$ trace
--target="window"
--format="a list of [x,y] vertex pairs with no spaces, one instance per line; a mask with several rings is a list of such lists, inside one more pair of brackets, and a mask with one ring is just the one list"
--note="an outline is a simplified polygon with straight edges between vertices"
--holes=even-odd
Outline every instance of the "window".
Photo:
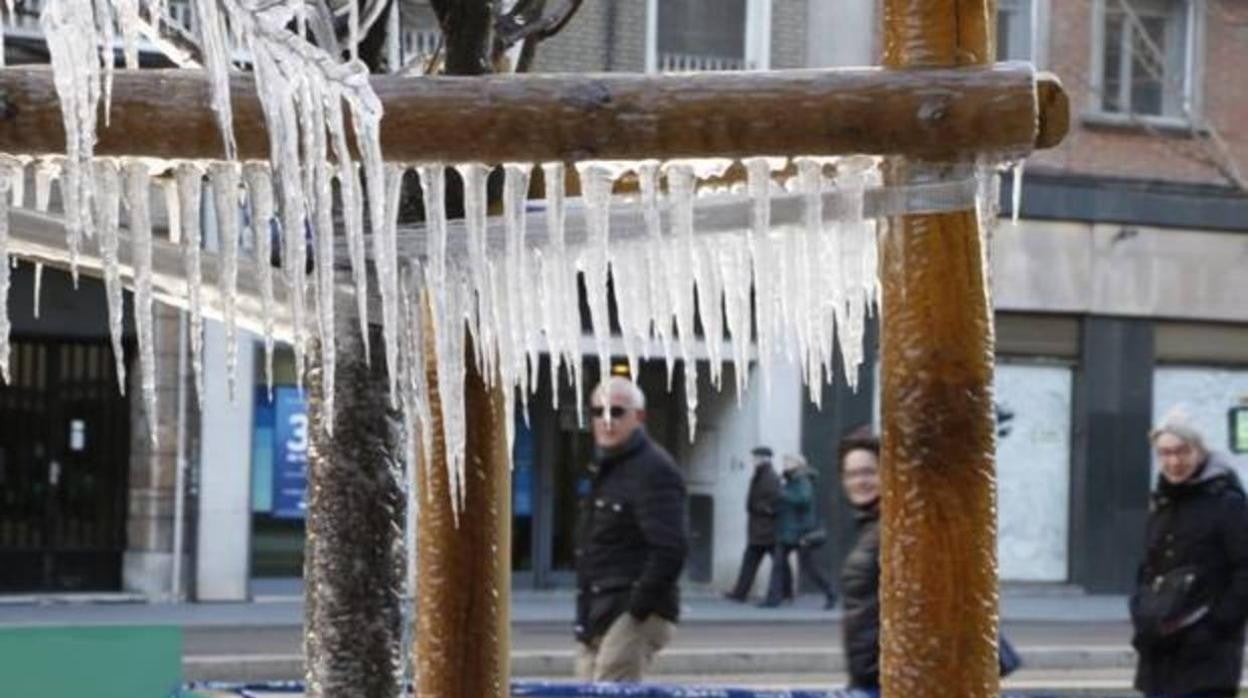
[[1047,65],[1047,44],[1049,20],[1049,0],[999,0],[997,22],[997,61],[1030,61],[1038,67]]
[[769,65],[770,0],[647,0],[647,68],[650,72],[763,69]]
[[1093,113],[1114,118],[1140,119],[1165,122],[1188,122],[1193,118],[1195,95],[1195,46],[1197,38],[1197,0],[1097,0],[1096,7],[1092,109]]

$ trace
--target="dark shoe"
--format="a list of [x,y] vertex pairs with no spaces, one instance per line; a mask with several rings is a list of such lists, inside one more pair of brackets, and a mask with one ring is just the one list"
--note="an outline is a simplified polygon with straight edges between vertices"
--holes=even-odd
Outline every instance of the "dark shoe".
[[776,608],[781,605],[781,601],[766,600],[756,604],[756,607],[761,608]]
[[738,595],[731,592],[723,592],[722,597],[726,600],[737,603],[745,603],[747,599],[745,596]]
[[825,600],[823,607],[824,610],[830,610],[834,608],[837,604],[838,598],[834,595],[828,595]]

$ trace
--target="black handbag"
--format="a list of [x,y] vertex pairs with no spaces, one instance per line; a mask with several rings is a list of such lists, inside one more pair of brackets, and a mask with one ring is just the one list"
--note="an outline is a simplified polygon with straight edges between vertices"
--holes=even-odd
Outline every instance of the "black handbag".
[[1190,612],[1191,601],[1190,597],[1197,578],[1197,568],[1193,565],[1185,565],[1173,569],[1163,574],[1157,575],[1140,586],[1134,604],[1134,612],[1137,628],[1144,636],[1159,637],[1167,634],[1176,623],[1180,623],[1185,613]]
[[798,540],[799,547],[806,549],[812,549],[820,547],[826,543],[827,537],[827,530],[823,527],[817,527],[806,532],[801,535]]

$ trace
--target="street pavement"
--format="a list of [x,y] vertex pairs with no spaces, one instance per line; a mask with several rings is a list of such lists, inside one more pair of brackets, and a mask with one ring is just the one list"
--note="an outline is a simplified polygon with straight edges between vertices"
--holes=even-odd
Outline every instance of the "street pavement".
[[[822,611],[820,597],[802,597],[794,604],[770,610],[728,602],[712,592],[694,590],[685,595],[682,622],[671,645],[659,657],[651,674],[664,682],[776,687],[825,688],[845,685],[838,610]],[[296,587],[256,589],[253,603],[163,603],[107,602],[107,597],[63,603],[58,599],[0,599],[0,628],[49,625],[148,624],[181,626],[184,633],[184,670],[187,680],[244,680],[299,679],[302,675],[302,603]],[[1128,644],[1130,629],[1123,596],[1087,596],[1066,587],[1008,587],[1002,596],[1003,631],[1023,656],[1026,667],[1007,682],[1008,687],[1024,690],[1087,688],[1102,695],[1128,690],[1134,656]],[[514,677],[567,679],[572,676],[572,594],[566,591],[515,591],[512,597],[512,668]]]

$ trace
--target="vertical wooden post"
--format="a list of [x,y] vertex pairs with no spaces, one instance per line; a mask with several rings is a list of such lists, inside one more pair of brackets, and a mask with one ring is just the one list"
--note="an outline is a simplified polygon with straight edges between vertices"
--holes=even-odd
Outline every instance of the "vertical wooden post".
[[[466,348],[465,409],[467,418],[465,499],[455,520],[451,504],[443,423],[434,357],[434,331],[425,330],[426,375],[433,422],[433,460],[418,477],[418,568],[415,644],[416,695],[444,698],[506,698],[509,694],[509,610],[511,554],[511,477],[508,458],[503,394],[498,385],[487,385],[475,366],[472,346]],[[431,325],[426,314],[426,329]]]
[[[363,698],[394,698],[400,691],[397,660],[401,634],[399,592],[403,578],[402,520],[404,503],[398,475],[397,417],[388,407],[386,378],[380,357],[374,358],[372,369],[366,364],[354,300],[338,301],[334,334],[338,342],[335,413],[326,416],[323,399],[324,369],[318,348],[311,348],[307,384],[309,403],[308,511],[305,556],[305,658],[308,695],[312,697],[359,696]],[[333,419],[334,428],[332,438],[322,429],[323,419]]]
[[[881,677],[884,696],[989,698],[998,694],[995,473],[992,392],[994,338],[984,244],[975,210],[944,214],[905,216],[891,220],[881,242],[881,275],[883,284],[882,339],[883,492]],[[883,64],[890,68],[947,67],[990,62],[995,52],[996,0],[883,0]],[[887,176],[896,183],[968,166],[897,159],[889,163]]]

